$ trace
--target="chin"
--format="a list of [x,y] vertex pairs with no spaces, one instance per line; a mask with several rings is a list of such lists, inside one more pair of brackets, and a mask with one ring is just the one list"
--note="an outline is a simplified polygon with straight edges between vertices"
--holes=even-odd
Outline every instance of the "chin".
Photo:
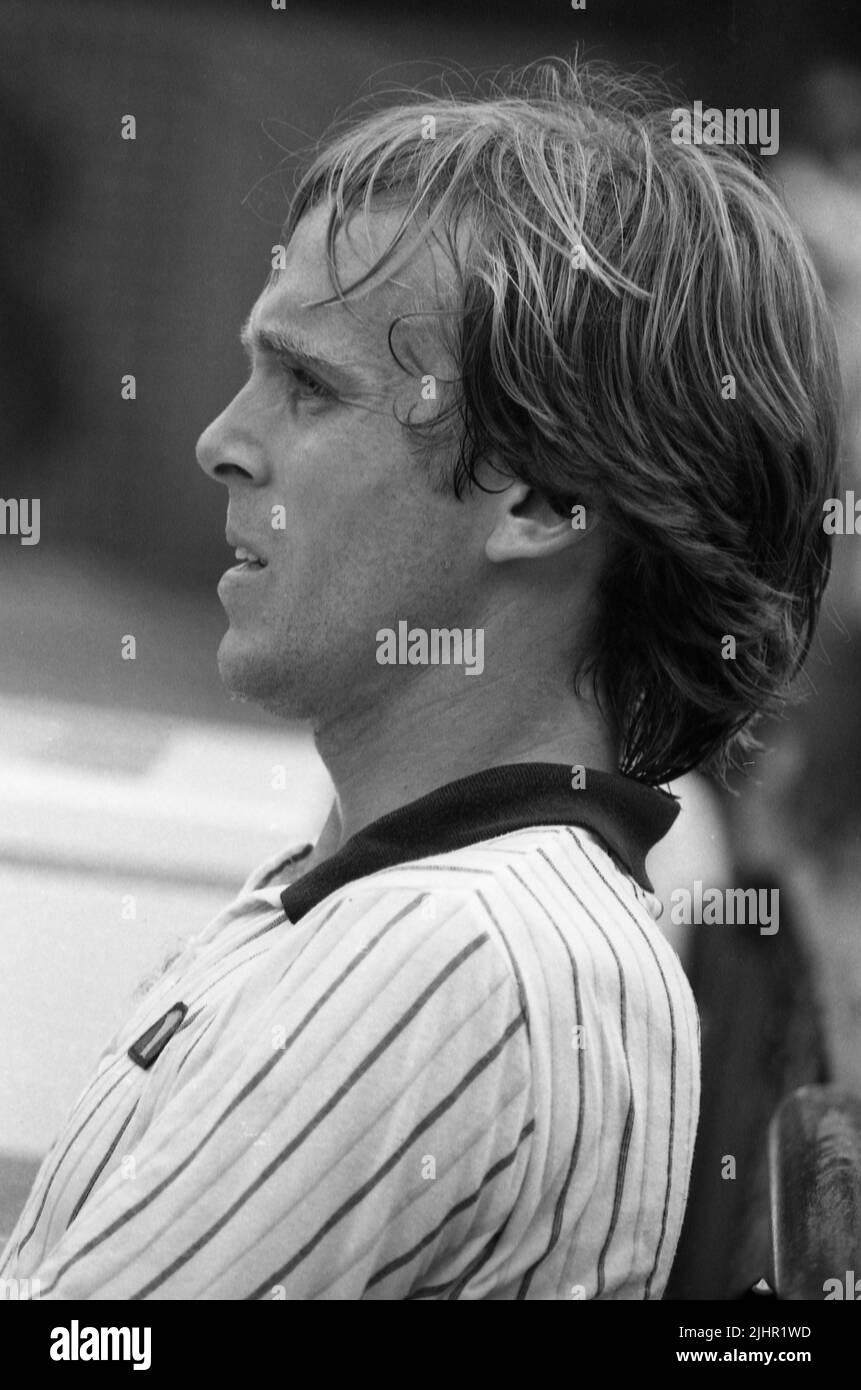
[[302,719],[310,717],[293,679],[285,672],[283,658],[279,661],[269,652],[251,647],[230,629],[221,641],[218,652],[218,668],[222,683],[231,698],[256,704],[270,712],[285,718]]

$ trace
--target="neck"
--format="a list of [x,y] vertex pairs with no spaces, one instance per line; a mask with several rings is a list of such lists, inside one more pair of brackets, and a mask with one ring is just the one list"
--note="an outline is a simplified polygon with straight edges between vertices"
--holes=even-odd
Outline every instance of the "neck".
[[611,735],[593,702],[576,698],[565,689],[560,697],[517,671],[498,678],[492,686],[483,678],[475,683],[460,670],[428,668],[385,701],[377,691],[372,702],[319,725],[315,731],[318,749],[335,785],[337,798],[317,846],[315,861],[323,859],[376,819],[448,783],[494,766],[522,762],[554,762],[616,772]]

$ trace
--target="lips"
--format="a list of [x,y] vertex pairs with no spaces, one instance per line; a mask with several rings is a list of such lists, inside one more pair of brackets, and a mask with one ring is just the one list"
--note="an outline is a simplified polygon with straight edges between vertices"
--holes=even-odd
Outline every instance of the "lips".
[[256,566],[259,568],[264,568],[266,563],[252,552],[243,547],[237,547],[235,550],[235,555],[238,562]]
[[236,560],[241,564],[246,564],[250,567],[265,568],[268,562],[251,542],[229,530],[226,534],[227,544],[234,548]]

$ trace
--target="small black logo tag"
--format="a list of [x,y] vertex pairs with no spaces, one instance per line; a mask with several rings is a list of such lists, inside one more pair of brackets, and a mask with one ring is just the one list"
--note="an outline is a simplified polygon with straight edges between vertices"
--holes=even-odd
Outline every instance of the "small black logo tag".
[[157,1059],[167,1043],[179,1029],[188,1011],[185,1003],[179,1002],[174,1005],[141,1035],[128,1049],[128,1055],[133,1062],[145,1069],[149,1069]]

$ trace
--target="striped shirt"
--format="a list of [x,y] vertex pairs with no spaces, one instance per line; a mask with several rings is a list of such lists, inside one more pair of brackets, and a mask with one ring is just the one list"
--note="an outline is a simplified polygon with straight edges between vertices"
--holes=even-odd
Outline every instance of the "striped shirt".
[[645,873],[645,854],[677,814],[673,798],[618,775],[587,771],[585,788],[571,790],[569,769],[552,763],[500,767],[451,784],[375,822],[317,868],[303,874],[300,853],[261,866],[238,896],[167,969],[108,1047],[39,1174],[0,1264],[1,1277],[39,1278],[42,1299],[659,1299],[671,1268],[685,1206],[699,1104],[699,1026],[693,998],[675,953],[655,923],[661,909]]

